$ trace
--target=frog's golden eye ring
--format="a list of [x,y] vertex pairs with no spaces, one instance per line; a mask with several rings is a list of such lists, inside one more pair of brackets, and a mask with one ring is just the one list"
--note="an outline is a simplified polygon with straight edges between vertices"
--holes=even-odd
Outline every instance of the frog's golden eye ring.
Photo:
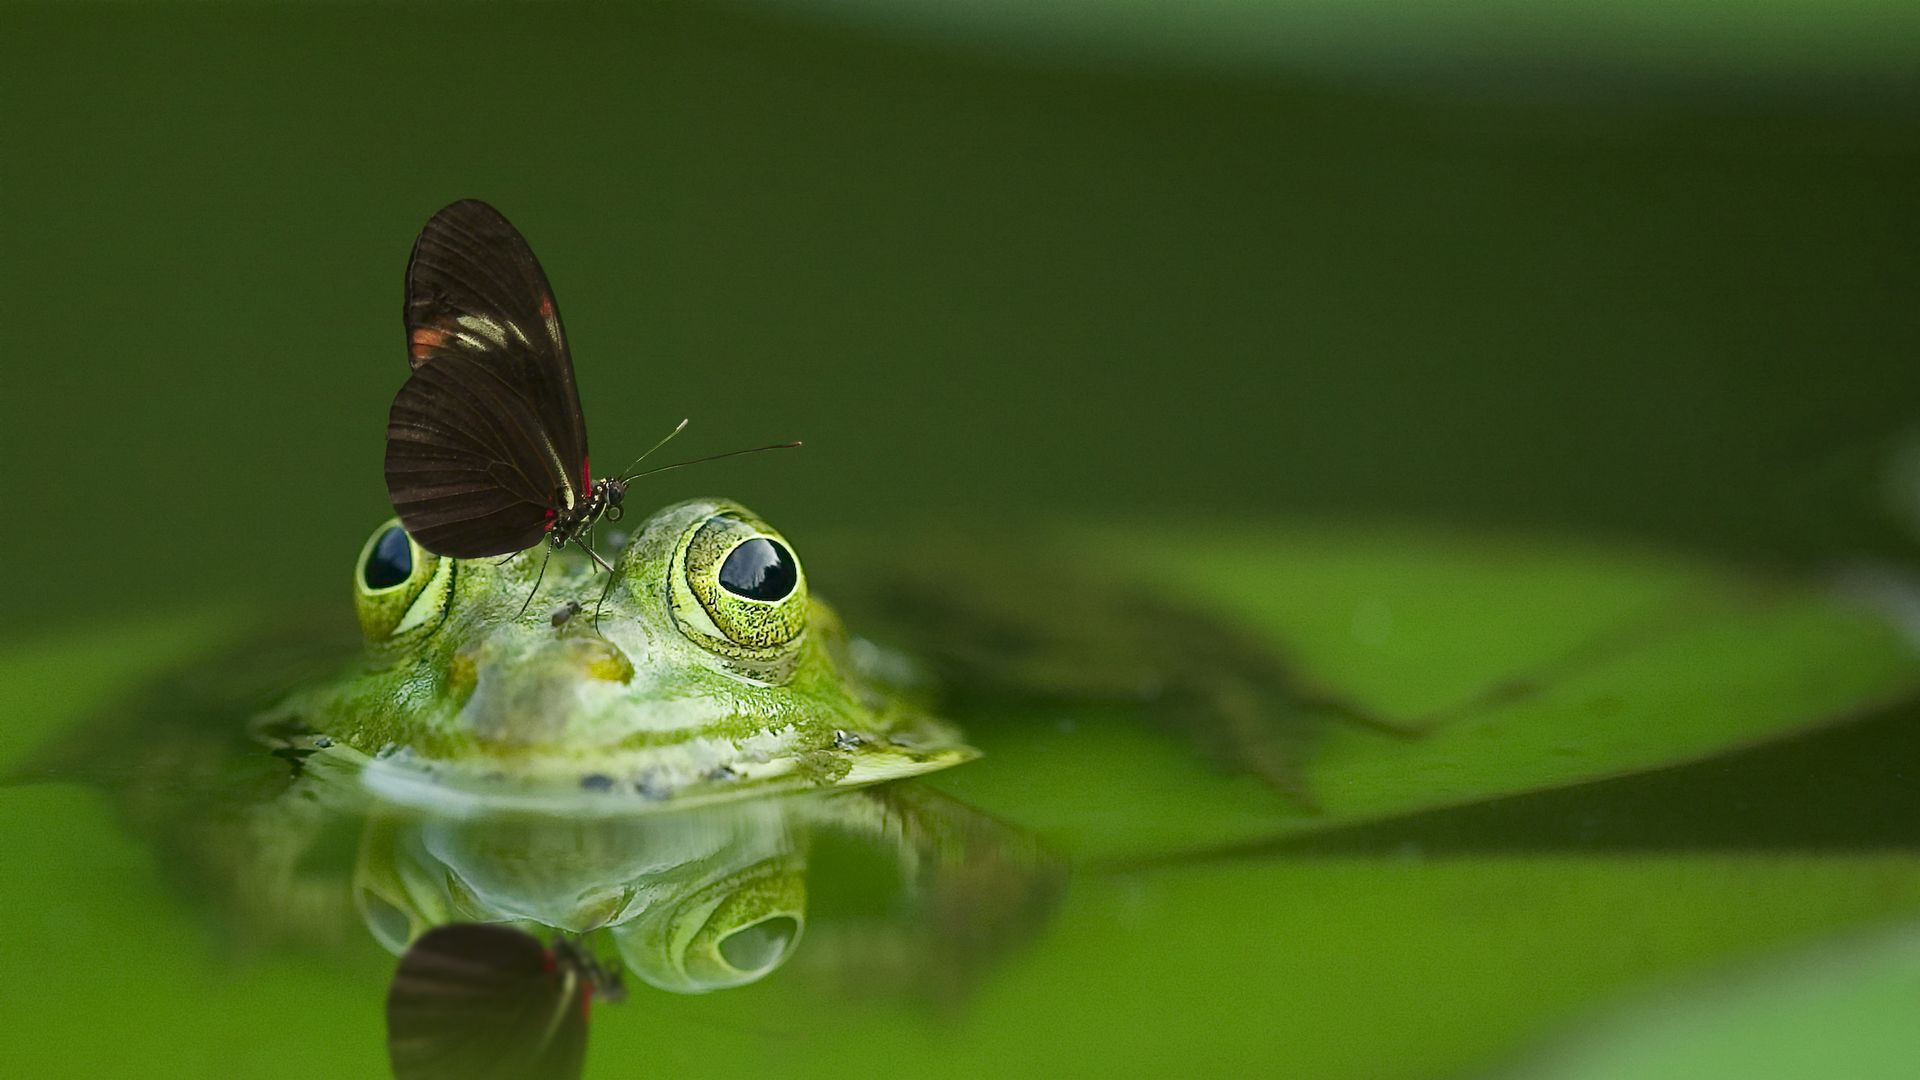
[[450,596],[454,563],[420,547],[395,520],[379,527],[364,545],[356,565],[354,582],[356,606],[363,633],[369,642],[379,643],[411,640],[431,632],[444,618]]
[[803,569],[784,539],[763,523],[741,514],[726,513],[710,517],[690,531],[678,561],[683,570],[679,576],[693,603],[676,602],[676,614],[683,630],[700,643],[726,656],[743,660],[766,660],[781,653],[799,639],[807,624],[808,606]]

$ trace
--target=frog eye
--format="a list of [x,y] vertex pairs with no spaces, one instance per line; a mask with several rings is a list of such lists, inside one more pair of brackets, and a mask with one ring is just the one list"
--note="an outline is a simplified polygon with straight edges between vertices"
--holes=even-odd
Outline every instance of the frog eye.
[[376,530],[363,547],[355,569],[356,608],[365,637],[371,642],[384,642],[430,631],[445,616],[453,565],[417,545],[397,521],[390,521]]
[[741,599],[773,603],[783,600],[793,592],[798,582],[797,566],[790,552],[779,541],[766,537],[755,537],[736,544],[721,563],[717,579],[721,588]]
[[762,658],[796,641],[806,626],[808,610],[804,576],[798,561],[783,539],[771,528],[744,515],[724,514],[711,517],[692,529],[680,559],[683,583],[693,602],[676,604],[682,628],[691,636],[723,654],[744,659]]
[[404,529],[397,525],[386,527],[376,536],[361,565],[361,578],[363,586],[371,593],[403,585],[411,577],[414,564],[412,546]]

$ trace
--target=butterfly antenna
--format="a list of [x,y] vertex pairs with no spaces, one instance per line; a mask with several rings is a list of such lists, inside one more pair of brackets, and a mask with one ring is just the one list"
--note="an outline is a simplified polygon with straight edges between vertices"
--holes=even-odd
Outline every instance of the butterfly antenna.
[[690,465],[732,457],[781,449],[799,448],[804,444],[800,441],[795,441],[721,453],[657,467],[622,477],[622,482],[629,482],[638,478],[684,467]]
[[683,418],[673,429],[639,456],[620,473],[623,480],[632,478],[625,475],[637,466],[649,456],[672,440],[676,436],[689,424],[689,418]]

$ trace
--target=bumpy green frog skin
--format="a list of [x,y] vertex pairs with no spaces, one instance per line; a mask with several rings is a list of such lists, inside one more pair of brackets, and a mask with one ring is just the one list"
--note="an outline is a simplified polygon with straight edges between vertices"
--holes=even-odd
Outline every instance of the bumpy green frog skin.
[[793,548],[772,528],[737,503],[704,498],[669,506],[654,515],[613,559],[612,584],[583,559],[557,554],[543,570],[539,550],[505,562],[445,559],[427,553],[391,521],[374,531],[354,568],[354,590],[367,649],[364,664],[343,679],[295,696],[265,719],[274,730],[299,730],[373,758],[367,782],[387,797],[413,802],[589,806],[728,798],[748,792],[866,784],[946,767],[974,756],[947,727],[857,670],[837,616],[813,596]]

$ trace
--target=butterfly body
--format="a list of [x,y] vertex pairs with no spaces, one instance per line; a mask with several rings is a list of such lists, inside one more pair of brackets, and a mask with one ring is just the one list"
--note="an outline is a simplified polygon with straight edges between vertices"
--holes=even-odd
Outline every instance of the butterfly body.
[[547,538],[553,549],[558,550],[581,537],[603,518],[611,523],[619,521],[623,513],[622,503],[625,491],[625,482],[619,478],[607,478],[592,483],[582,501],[567,509],[553,511],[546,524]]

